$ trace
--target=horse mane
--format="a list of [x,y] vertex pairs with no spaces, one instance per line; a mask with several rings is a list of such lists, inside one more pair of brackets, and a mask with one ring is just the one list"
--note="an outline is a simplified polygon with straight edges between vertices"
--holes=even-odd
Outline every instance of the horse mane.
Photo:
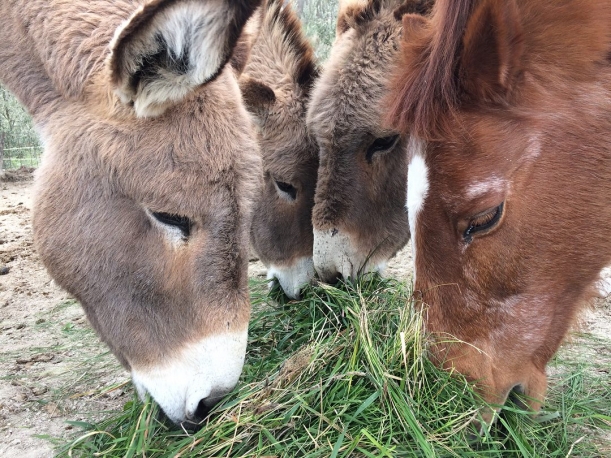
[[[265,51],[256,50],[257,58],[249,64],[249,70],[258,65],[266,65],[265,58],[276,59],[276,65],[280,64],[285,72],[288,72],[294,83],[300,86],[305,93],[309,92],[319,72],[316,62],[313,48],[304,33],[300,20],[290,4],[284,0],[267,0],[260,30],[260,36],[254,47],[266,47]],[[267,71],[259,67],[258,71]],[[276,66],[272,64],[267,68]]]
[[[412,15],[403,16],[403,26],[404,30],[402,47],[395,73],[391,79],[387,121],[393,127],[404,132],[409,131],[423,138],[434,135],[444,128],[441,124],[448,114],[453,113],[458,101],[457,66],[462,46],[462,39],[472,10],[476,0],[438,0],[433,7],[431,18],[425,25],[421,16],[417,18]],[[422,26],[420,31],[415,31],[411,20],[418,20]]]

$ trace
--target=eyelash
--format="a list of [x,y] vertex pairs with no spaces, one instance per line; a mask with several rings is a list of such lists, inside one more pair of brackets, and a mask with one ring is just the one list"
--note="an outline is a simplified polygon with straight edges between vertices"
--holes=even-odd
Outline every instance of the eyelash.
[[152,216],[161,223],[166,225],[175,227],[179,229],[184,237],[187,238],[191,235],[192,223],[190,219],[184,216],[161,212],[151,212]]
[[390,136],[376,139],[369,147],[366,154],[366,159],[368,163],[372,162],[374,154],[378,152],[390,150],[392,148],[396,145],[399,139],[400,135],[394,135]]
[[463,234],[463,237],[466,242],[471,242],[474,234],[489,230],[496,226],[502,217],[504,209],[504,203],[501,203],[500,205],[491,210],[479,215],[477,215],[470,220],[467,228]]
[[274,180],[276,187],[281,191],[285,193],[293,200],[295,200],[297,196],[297,190],[295,187],[288,183]]

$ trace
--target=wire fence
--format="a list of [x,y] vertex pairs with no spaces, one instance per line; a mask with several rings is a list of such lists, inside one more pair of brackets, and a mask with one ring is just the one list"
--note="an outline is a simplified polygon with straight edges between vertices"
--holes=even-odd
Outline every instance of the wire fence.
[[0,86],[0,163],[2,170],[7,170],[16,169],[22,167],[35,167],[39,166],[42,149],[39,139],[33,127],[31,119],[27,113],[14,97],[5,89]]
[[35,168],[39,166],[43,149],[40,145],[33,146],[17,147],[0,149],[2,156],[2,169],[5,170],[17,169],[22,167]]

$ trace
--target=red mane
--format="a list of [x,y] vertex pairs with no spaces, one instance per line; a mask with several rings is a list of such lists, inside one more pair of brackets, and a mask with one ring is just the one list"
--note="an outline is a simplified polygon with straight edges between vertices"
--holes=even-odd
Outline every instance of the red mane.
[[443,119],[442,115],[452,111],[456,105],[458,93],[456,72],[464,31],[476,0],[438,0],[434,6],[431,20],[425,26],[425,21],[421,16],[407,15],[403,18],[404,35],[402,40],[410,42],[410,48],[419,51],[416,57],[404,48],[390,84],[391,98],[388,102],[389,110],[387,121],[390,125],[404,132],[408,130],[424,138],[439,131],[442,127],[438,125],[438,120]]

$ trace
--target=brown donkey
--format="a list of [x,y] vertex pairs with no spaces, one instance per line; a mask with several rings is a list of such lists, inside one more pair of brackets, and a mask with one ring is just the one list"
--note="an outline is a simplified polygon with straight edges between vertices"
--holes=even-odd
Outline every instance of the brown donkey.
[[475,380],[488,401],[502,404],[514,388],[527,394],[531,408],[538,409],[546,393],[545,365],[555,353],[583,303],[592,295],[600,270],[611,262],[611,204],[611,3],[605,0],[506,0],[438,0],[431,20],[412,15],[404,16],[403,48],[389,99],[390,117],[395,127],[411,136],[408,152],[410,158],[407,199],[415,264],[415,290],[421,295],[426,314],[426,328],[435,340],[430,349],[439,362]]
[[36,248],[53,278],[80,301],[93,327],[131,374],[140,396],[149,392],[173,421],[194,420],[237,383],[244,360],[250,308],[247,285],[248,207],[260,173],[259,155],[248,114],[242,106],[237,82],[230,69],[223,69],[242,28],[259,1],[196,0],[113,1],[68,1],[20,0],[0,3],[0,80],[26,105],[38,128],[46,151],[38,174],[33,223]]
[[262,191],[255,202],[251,235],[252,245],[268,269],[268,278],[277,280],[287,295],[292,298],[298,297],[301,288],[315,276],[312,258],[313,235],[311,218],[318,167],[318,147],[306,129],[306,107],[309,99],[311,87],[317,75],[317,69],[313,50],[303,33],[300,21],[289,5],[282,0],[269,0],[265,7],[258,37],[250,54],[250,59],[239,82],[245,104],[254,117],[262,158],[264,183]]
[[385,112],[381,105],[389,78],[388,69],[396,58],[402,32],[401,16],[403,12],[427,12],[429,1],[381,0],[349,0],[341,3],[337,24],[336,39],[329,59],[314,89],[308,112],[308,127],[315,136],[320,148],[320,163],[313,215],[314,239],[314,261],[317,272],[323,281],[332,281],[339,276],[354,278],[361,272],[382,270],[389,259],[409,241],[409,224],[405,207],[407,164],[405,155],[406,137],[384,127],[383,120]]

